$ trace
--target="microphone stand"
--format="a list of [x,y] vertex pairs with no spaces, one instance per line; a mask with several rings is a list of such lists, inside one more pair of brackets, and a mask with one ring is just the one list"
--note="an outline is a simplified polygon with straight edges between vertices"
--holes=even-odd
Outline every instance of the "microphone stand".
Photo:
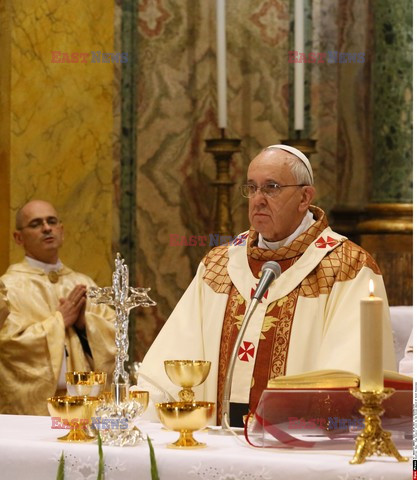
[[234,367],[236,362],[239,347],[241,343],[250,319],[252,316],[259,302],[257,298],[253,297],[246,311],[237,337],[230,357],[230,360],[226,374],[222,401],[221,422],[221,429],[216,429],[213,433],[228,434],[233,433],[230,428],[229,422],[230,414],[230,398]]
[[262,268],[262,276],[255,292],[247,308],[243,319],[242,324],[234,344],[227,370],[226,375],[222,400],[221,421],[221,429],[213,430],[217,433],[224,434],[235,434],[231,429],[229,424],[230,414],[230,401],[233,373],[240,345],[250,320],[256,308],[270,284],[281,274],[281,269],[278,263],[274,261],[269,261],[264,264]]

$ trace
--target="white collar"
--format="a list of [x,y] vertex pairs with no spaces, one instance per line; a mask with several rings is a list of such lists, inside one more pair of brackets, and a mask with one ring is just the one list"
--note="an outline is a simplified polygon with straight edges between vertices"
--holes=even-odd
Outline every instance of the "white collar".
[[294,232],[289,236],[281,240],[275,242],[271,242],[264,239],[260,233],[259,234],[258,247],[261,248],[273,250],[276,250],[284,246],[288,245],[296,238],[301,234],[305,232],[315,221],[312,212],[308,210],[306,214],[300,224]]
[[28,262],[30,266],[41,269],[45,272],[48,273],[52,271],[57,271],[61,269],[63,265],[61,261],[58,258],[58,261],[54,264],[45,263],[27,256],[25,256],[26,261]]

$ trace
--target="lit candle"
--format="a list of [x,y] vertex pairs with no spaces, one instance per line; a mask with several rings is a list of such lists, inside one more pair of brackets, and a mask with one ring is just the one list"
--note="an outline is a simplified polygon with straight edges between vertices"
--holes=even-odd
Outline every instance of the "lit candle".
[[216,8],[217,16],[217,83],[218,105],[218,125],[220,129],[225,129],[227,125],[227,100],[226,95],[227,91],[226,74],[226,36],[225,13],[225,0],[217,0]]
[[[294,126],[295,130],[304,130],[304,63],[294,63]],[[298,54],[304,53],[304,13],[303,0],[295,0],[294,7],[294,22],[295,26],[294,33],[294,49]]]
[[381,391],[384,387],[382,357],[382,328],[383,302],[381,298],[373,295],[374,285],[371,279],[369,285],[370,294],[369,297],[362,299],[360,303],[361,323],[361,368],[360,389],[363,391]]

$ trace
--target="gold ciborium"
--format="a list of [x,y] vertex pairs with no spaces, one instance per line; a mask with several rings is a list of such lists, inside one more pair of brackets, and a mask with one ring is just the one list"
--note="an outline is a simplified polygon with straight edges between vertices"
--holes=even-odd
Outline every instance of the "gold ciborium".
[[208,423],[215,410],[215,402],[169,402],[167,403],[159,403],[155,404],[156,410],[161,422],[166,428],[181,433],[176,442],[166,445],[170,448],[201,448],[207,445],[196,441],[193,436],[193,432],[203,429]]
[[79,396],[98,397],[104,389],[106,383],[107,375],[105,372],[97,372],[92,371],[88,372],[66,372],[66,379],[67,391],[69,396]]
[[194,402],[195,395],[191,387],[197,386],[203,383],[206,379],[209,373],[211,365],[211,361],[195,360],[168,360],[164,362],[165,370],[168,376],[173,383],[183,388],[179,393],[179,397],[182,402]]
[[99,401],[97,397],[75,396],[57,396],[48,398],[47,402],[48,406],[48,410],[51,416],[59,419],[59,423],[62,423],[63,428],[70,428],[70,432],[66,435],[57,439],[61,441],[76,442],[83,442],[96,439],[95,437],[87,434],[85,429],[91,424],[91,418],[94,414]]

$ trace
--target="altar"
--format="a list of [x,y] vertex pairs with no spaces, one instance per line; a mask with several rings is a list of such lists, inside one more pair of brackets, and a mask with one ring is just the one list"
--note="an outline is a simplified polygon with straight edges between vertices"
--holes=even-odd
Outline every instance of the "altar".
[[[179,433],[167,431],[159,424],[141,420],[137,424],[143,432],[152,439],[160,480],[227,480],[260,480],[339,479],[348,480],[359,479],[409,480],[412,476],[412,459],[411,440],[405,449],[398,445],[401,453],[411,459],[406,463],[399,463],[391,457],[373,457],[360,465],[349,465],[354,449],[339,450],[285,450],[253,448],[242,437],[224,436],[209,432],[196,432],[194,437],[207,444],[206,448],[185,450],[170,449],[165,445],[176,440]],[[66,443],[58,441],[57,437],[64,435],[66,430],[52,429],[51,417],[0,415],[0,478],[7,480],[40,480],[55,479],[62,451],[65,458],[65,480],[97,480],[99,454],[97,443]],[[134,447],[103,446],[106,480],[151,480],[149,447],[146,441]]]

